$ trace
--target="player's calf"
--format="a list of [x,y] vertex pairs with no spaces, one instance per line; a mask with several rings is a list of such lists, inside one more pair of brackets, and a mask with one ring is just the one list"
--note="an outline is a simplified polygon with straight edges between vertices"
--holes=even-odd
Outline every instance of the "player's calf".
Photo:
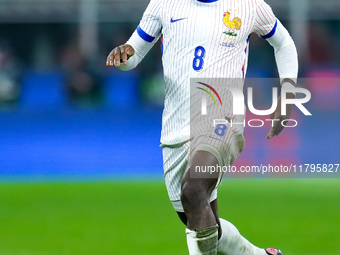
[[218,180],[218,176],[207,176],[206,173],[193,173],[195,166],[208,166],[215,165],[218,163],[216,158],[208,152],[202,151],[198,151],[193,155],[192,159],[189,163],[189,167],[184,176],[182,184],[181,196],[181,200],[187,220],[187,242],[190,255],[216,255],[217,251],[218,231],[218,227],[215,215],[210,205],[210,198],[213,191],[216,186]]
[[212,226],[216,224],[215,216],[210,205],[210,198],[212,193],[216,186],[219,174],[200,173],[194,172],[196,166],[204,167],[218,164],[217,159],[211,153],[204,151],[197,151],[192,157],[187,170],[182,181],[181,200],[185,214],[187,218],[187,227],[190,229],[203,229]]

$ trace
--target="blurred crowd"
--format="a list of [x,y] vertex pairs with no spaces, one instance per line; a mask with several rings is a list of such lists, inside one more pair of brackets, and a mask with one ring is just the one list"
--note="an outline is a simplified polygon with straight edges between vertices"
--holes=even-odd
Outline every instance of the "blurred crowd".
[[8,42],[2,41],[0,44],[0,103],[10,103],[14,102],[18,99],[20,92],[20,85],[22,73],[21,66],[14,54],[13,50]]
[[[77,26],[73,24],[0,24],[3,32],[0,43],[0,108],[19,107],[25,99],[27,87],[38,80],[42,81],[41,88],[31,94],[37,94],[56,80],[62,81],[57,85],[60,89],[65,105],[71,105],[91,107],[99,107],[115,100],[111,105],[118,106],[132,103],[156,106],[162,106],[164,94],[161,61],[161,51],[158,44],[147,56],[137,69],[127,74],[105,66],[106,55],[115,47],[125,42],[133,31],[137,24],[125,23],[99,24],[99,44],[98,49],[94,56],[90,56],[81,50]],[[336,42],[340,40],[340,21],[323,21],[321,22],[310,22],[308,34],[309,49],[308,58],[300,55],[300,76],[307,77],[314,69],[330,71],[339,77],[340,63],[340,52]],[[271,49],[265,41],[254,36],[251,38],[249,76],[254,77],[258,76],[273,77],[277,76],[275,63]],[[46,79],[40,79],[44,74]]]

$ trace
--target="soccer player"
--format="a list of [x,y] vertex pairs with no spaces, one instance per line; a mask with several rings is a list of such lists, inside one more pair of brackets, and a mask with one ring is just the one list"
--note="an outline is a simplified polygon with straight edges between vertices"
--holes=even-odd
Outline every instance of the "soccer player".
[[[275,248],[264,249],[258,248],[242,237],[234,225],[218,216],[217,203],[217,187],[223,175],[218,174],[212,178],[190,178],[195,166],[230,166],[244,149],[243,129],[234,129],[229,126],[223,130],[223,142],[212,142],[208,132],[214,133],[214,129],[208,130],[196,137],[190,137],[190,116],[188,112],[190,107],[190,78],[227,78],[244,79],[247,67],[249,35],[253,33],[267,40],[274,49],[276,61],[282,87],[290,87],[295,85],[298,69],[297,53],[293,40],[267,4],[262,0],[151,0],[136,30],[126,43],[112,50],[107,59],[107,65],[126,71],[136,67],[159,38],[163,35],[162,58],[165,81],[165,101],[162,124],[161,145],[163,149],[164,175],[169,197],[180,218],[186,225],[187,243],[190,255],[202,254],[207,255],[221,254],[232,255],[278,255],[282,252]],[[267,138],[271,139],[282,131],[283,127],[278,120],[270,129]],[[282,116],[279,106],[271,117],[282,120],[290,117],[290,105],[286,115]]]

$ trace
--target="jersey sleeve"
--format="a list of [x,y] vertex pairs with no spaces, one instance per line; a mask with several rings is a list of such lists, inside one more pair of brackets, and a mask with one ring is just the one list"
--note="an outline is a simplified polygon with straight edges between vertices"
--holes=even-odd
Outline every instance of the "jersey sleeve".
[[261,37],[265,39],[271,38],[275,33],[276,32],[277,24],[277,19],[272,10],[270,6],[262,0],[258,0],[256,6],[255,17],[255,21],[254,32]]
[[137,32],[140,37],[147,42],[152,43],[155,39],[160,37],[162,28],[162,24],[160,14],[162,5],[162,1],[158,0],[151,0],[147,8],[144,13],[141,21],[137,28]]
[[162,25],[160,16],[161,6],[161,0],[151,0],[147,8],[144,13],[141,21],[137,28],[130,38],[126,43],[130,45],[135,49],[135,53],[128,61],[126,65],[120,65],[119,69],[125,71],[133,69],[138,65],[153,46],[157,42],[161,35]]
[[297,80],[298,70],[298,56],[294,42],[286,28],[282,25],[280,21],[278,20],[276,31],[272,37],[267,39],[267,40],[274,49],[275,57],[279,75],[283,83],[287,79],[291,80],[295,84]]

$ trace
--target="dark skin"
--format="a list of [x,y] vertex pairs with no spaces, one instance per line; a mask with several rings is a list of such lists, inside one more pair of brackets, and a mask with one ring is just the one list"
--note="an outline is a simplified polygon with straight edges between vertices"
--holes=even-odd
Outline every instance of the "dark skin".
[[120,65],[122,62],[125,66],[127,63],[128,59],[134,55],[135,53],[135,51],[132,46],[131,46],[127,44],[123,44],[125,45],[121,45],[113,49],[108,55],[106,65],[109,66],[114,66],[114,62],[116,67],[120,67]]
[[[220,225],[218,214],[217,200],[210,202],[211,194],[216,186],[218,179],[218,173],[212,175],[209,173],[200,173],[200,177],[194,172],[195,166],[215,166],[219,163],[214,155],[206,151],[197,151],[192,155],[182,181],[181,198],[182,205],[185,212],[177,212],[178,215],[182,222],[190,229],[203,229],[212,226],[216,224]],[[113,49],[108,56],[107,59],[106,65],[120,67],[122,62],[125,66],[129,58],[135,54],[133,47],[127,44],[124,44]],[[278,108],[270,115],[270,119],[279,119],[279,121],[275,121],[268,134],[266,139],[271,139],[281,133],[284,128],[281,123],[284,119],[289,119],[291,113],[292,105],[287,105],[286,115],[281,115],[281,95],[278,99]],[[287,98],[290,99],[295,98],[295,95],[291,93],[287,93]],[[221,235],[221,229],[219,226],[219,238]],[[195,173],[195,178],[190,177]]]
[[[217,200],[215,200],[210,203],[210,205],[211,209],[215,217],[216,223],[220,226],[219,216],[218,215]],[[183,224],[185,224],[187,227],[187,222],[188,220],[185,213],[183,212],[178,212],[177,210],[177,213],[179,217]],[[218,233],[218,238],[222,237],[221,236],[221,228],[219,228]]]
[[185,214],[180,215],[180,218],[183,219],[189,229],[203,229],[220,223],[219,222],[216,200],[210,203],[210,196],[217,184],[219,173],[194,173],[195,166],[215,166],[219,164],[215,156],[209,152],[205,151],[196,151],[191,157],[186,171],[183,176],[181,192],[181,200]]
[[[280,123],[284,120],[289,118],[291,114],[292,109],[292,105],[287,105],[286,110],[286,115],[282,115],[281,112],[281,95],[278,99],[278,105],[275,111],[270,115],[270,118],[271,120],[275,119],[279,119],[279,121],[275,121],[273,127],[272,126],[267,136],[267,139],[271,139],[275,136],[277,136],[281,133],[284,128],[284,126]],[[292,93],[287,93],[286,98],[289,99],[294,99],[295,97],[296,96]],[[288,122],[284,122],[285,125]]]

